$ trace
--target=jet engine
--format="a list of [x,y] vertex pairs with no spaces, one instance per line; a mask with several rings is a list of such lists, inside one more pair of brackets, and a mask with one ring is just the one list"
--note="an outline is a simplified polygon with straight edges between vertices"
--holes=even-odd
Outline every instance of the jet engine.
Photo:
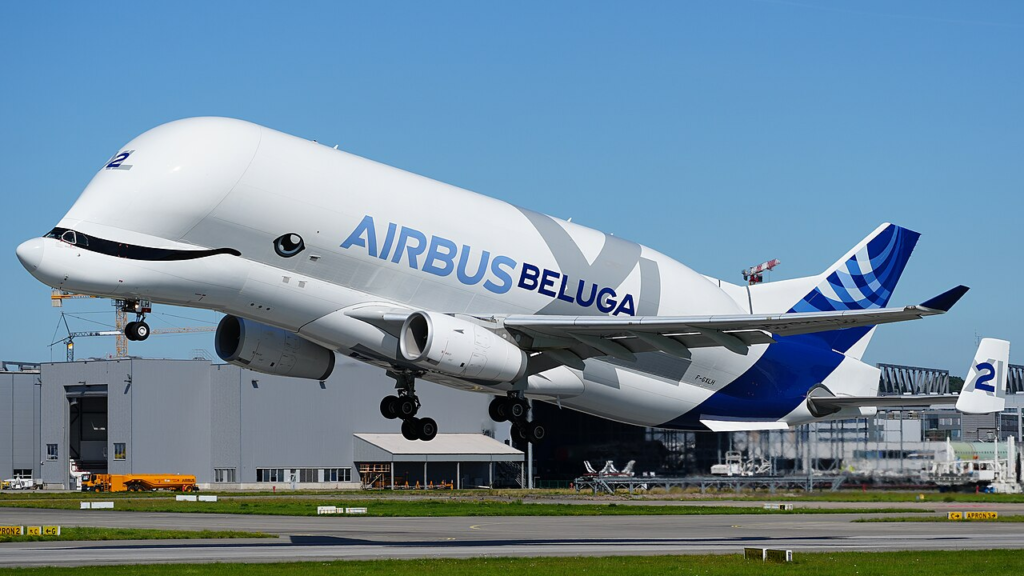
[[404,359],[423,368],[458,377],[489,381],[497,383],[514,381],[522,377],[527,365],[527,356],[524,351],[492,331],[480,325],[448,315],[429,312],[414,312],[405,320],[399,338],[400,352]]
[[267,374],[321,380],[328,379],[335,365],[335,355],[333,351],[304,339],[298,335],[285,330],[234,316],[228,315],[219,322],[215,337],[215,350],[220,358],[231,364]]

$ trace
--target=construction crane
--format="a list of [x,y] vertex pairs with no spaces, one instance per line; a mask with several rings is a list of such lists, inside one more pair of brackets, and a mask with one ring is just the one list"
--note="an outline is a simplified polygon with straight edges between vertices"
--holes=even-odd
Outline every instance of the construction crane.
[[[109,336],[114,336],[120,339],[124,336],[123,331],[119,330],[77,331],[72,331],[68,330],[67,336],[51,343],[51,347],[60,343],[64,344],[66,351],[66,358],[68,362],[74,361],[74,342],[76,338],[86,337]],[[189,333],[212,332],[216,330],[216,327],[211,326],[209,327],[191,327],[169,328],[153,329],[150,334],[170,334]],[[125,346],[123,355],[119,353],[118,358],[123,358],[127,357],[127,347]],[[62,320],[68,329],[67,323],[62,314]]]
[[[115,335],[115,357],[119,358],[128,357],[128,340],[125,330],[128,325],[128,313],[134,313],[138,315],[151,312],[151,304],[147,301],[128,301],[121,299],[115,299],[110,302],[115,309],[115,332],[111,334],[79,334],[88,336],[105,335]],[[71,299],[96,298],[95,296],[73,293],[53,288],[51,292],[51,307],[63,307],[63,301]],[[73,357],[73,342],[68,340],[70,361]],[[68,330],[70,337],[72,331]],[[65,328],[67,324],[65,320]]]
[[[51,347],[59,343],[64,343],[68,362],[74,360],[74,339],[80,337],[115,336],[115,358],[123,358],[128,357],[128,339],[125,334],[125,330],[129,323],[127,315],[132,314],[143,316],[152,311],[151,302],[144,300],[139,301],[116,299],[111,301],[115,311],[115,321],[113,330],[88,331],[71,331],[62,312],[61,320],[67,331],[67,336],[52,343]],[[163,328],[150,330],[148,334],[170,334],[212,332],[217,329],[213,325],[204,327],[185,327]],[[94,298],[98,297],[53,289],[51,293],[51,307],[63,307],[64,300]]]
[[748,285],[754,285],[763,282],[763,272],[770,271],[782,263],[779,259],[772,259],[755,266],[742,270],[742,275],[745,281],[747,281]]

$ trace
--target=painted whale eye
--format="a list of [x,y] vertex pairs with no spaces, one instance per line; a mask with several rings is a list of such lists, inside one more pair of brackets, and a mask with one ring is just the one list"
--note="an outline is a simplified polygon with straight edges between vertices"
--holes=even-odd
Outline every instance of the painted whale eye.
[[303,239],[298,234],[292,233],[287,233],[277,238],[274,242],[274,247],[275,251],[279,256],[287,258],[294,256],[299,253],[305,248]]

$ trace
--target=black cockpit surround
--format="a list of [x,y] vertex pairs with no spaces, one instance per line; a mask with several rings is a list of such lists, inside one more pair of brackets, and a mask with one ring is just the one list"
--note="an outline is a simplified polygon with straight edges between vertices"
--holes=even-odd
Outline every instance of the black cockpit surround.
[[238,250],[231,248],[220,248],[209,250],[182,250],[146,247],[103,239],[65,228],[56,227],[43,237],[57,239],[74,245],[82,249],[110,256],[134,260],[149,261],[178,261],[193,260],[222,254],[242,256]]

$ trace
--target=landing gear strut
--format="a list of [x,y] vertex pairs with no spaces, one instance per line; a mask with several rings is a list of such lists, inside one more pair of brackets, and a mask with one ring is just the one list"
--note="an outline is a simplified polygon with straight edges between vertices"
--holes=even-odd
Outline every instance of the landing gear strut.
[[415,393],[415,379],[418,374],[410,371],[388,371],[388,375],[396,380],[397,395],[387,396],[381,401],[380,412],[387,419],[402,419],[401,433],[408,440],[414,440],[431,441],[436,435],[438,430],[436,422],[430,418],[416,418],[421,404]]
[[517,439],[536,444],[543,440],[546,435],[546,430],[541,423],[534,421],[528,421],[530,406],[529,402],[518,392],[509,392],[507,398],[497,397],[492,400],[488,409],[491,419],[497,422],[512,421],[512,436]]
[[135,313],[136,317],[135,321],[126,323],[123,329],[125,337],[131,341],[144,341],[150,336],[150,327],[145,321],[145,313],[151,311],[151,304],[147,301],[119,300],[115,302],[120,308],[123,313]]

